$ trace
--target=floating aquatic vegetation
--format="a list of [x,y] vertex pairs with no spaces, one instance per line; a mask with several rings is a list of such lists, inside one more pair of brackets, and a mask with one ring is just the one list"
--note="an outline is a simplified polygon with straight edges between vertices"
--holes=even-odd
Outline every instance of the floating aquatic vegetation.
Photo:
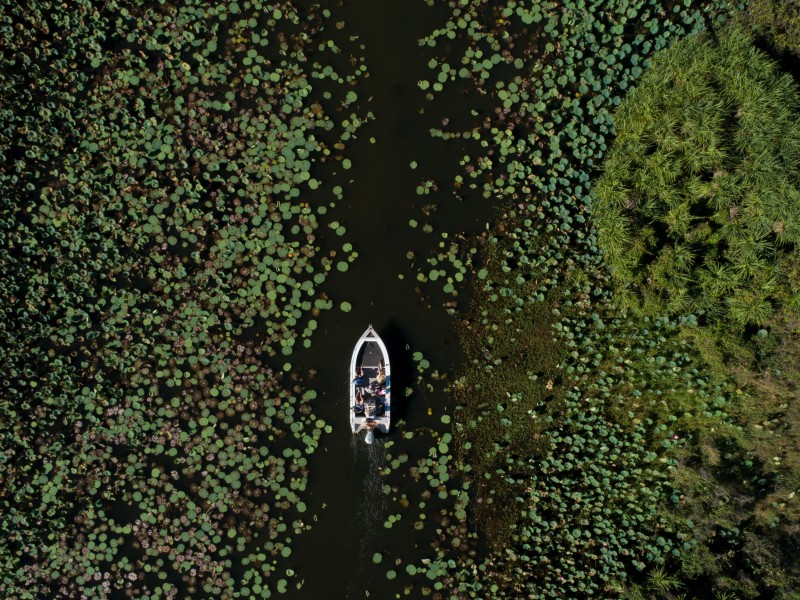
[[[77,2],[74,6],[13,8],[2,24],[2,38],[11,58],[0,79],[6,94],[16,89],[17,102],[3,113],[0,175],[3,279],[2,325],[4,381],[11,383],[0,428],[4,468],[0,552],[5,576],[0,588],[8,597],[175,597],[268,594],[303,584],[286,565],[295,536],[305,532],[307,459],[331,427],[311,413],[315,392],[298,387],[289,361],[279,373],[267,365],[291,354],[298,341],[309,346],[319,311],[330,309],[334,302],[315,291],[326,279],[337,254],[346,266],[357,255],[351,245],[325,256],[318,247],[331,198],[343,195],[340,185],[329,192],[326,175],[352,165],[340,152],[371,114],[360,111],[353,86],[366,69],[361,58],[339,72],[327,64],[341,49],[327,31],[330,12],[321,8],[299,9],[290,3],[198,3],[150,8]],[[234,575],[233,561],[250,566]]]
[[[675,540],[687,533],[680,523],[665,524],[663,513],[651,509],[670,503],[669,452],[678,451],[672,442],[655,452],[656,462],[635,472],[650,436],[639,425],[622,431],[606,412],[608,358],[601,352],[584,356],[583,341],[605,320],[595,321],[608,299],[607,281],[590,223],[589,174],[607,149],[607,138],[613,131],[612,109],[649,64],[649,56],[674,38],[723,18],[729,6],[723,2],[687,7],[676,4],[670,14],[654,1],[610,10],[595,3],[452,3],[452,19],[420,42],[434,49],[458,38],[457,51],[430,60],[433,76],[420,81],[420,88],[434,94],[453,84],[495,97],[498,105],[473,129],[431,131],[435,138],[477,140],[483,151],[464,156],[456,185],[484,191],[483,196],[503,202],[498,224],[484,236],[480,256],[469,261],[477,277],[476,309],[466,314],[467,374],[454,382],[453,388],[463,405],[453,414],[456,453],[454,463],[473,485],[473,495],[458,508],[463,524],[471,513],[491,541],[496,535],[498,550],[473,563],[437,559],[443,570],[433,578],[453,593],[483,597],[517,597],[523,588],[530,597],[592,595],[608,589],[618,580],[661,560],[681,547]],[[590,455],[589,464],[608,471],[604,478],[632,491],[623,501],[594,493],[579,464]],[[430,257],[417,279],[428,283],[459,272],[448,270],[439,257]],[[593,428],[605,429],[611,443],[604,446],[615,458],[608,462],[583,443],[599,436]],[[610,516],[596,521],[581,511],[581,501],[593,497]],[[616,554],[577,549],[584,543],[617,547]],[[570,493],[582,497],[561,497],[559,482],[579,482]],[[549,529],[553,516],[569,514],[562,529]],[[561,327],[563,345],[552,344],[553,326]],[[626,521],[625,513],[640,510],[643,518]],[[484,576],[477,579],[467,564],[479,567]],[[544,496],[525,502],[538,487]],[[562,560],[563,554],[575,551],[577,559]],[[647,391],[647,403],[657,395],[655,389]],[[600,477],[598,493],[609,489]],[[544,561],[552,549],[552,566]],[[587,525],[594,532],[584,538]]]
[[[480,1],[454,7],[451,20],[420,42],[435,48],[438,41],[457,37],[467,42],[462,55],[432,59],[429,67],[437,71],[440,85],[468,85],[482,94],[493,94],[499,102],[493,114],[487,116],[479,128],[453,133],[478,139],[485,150],[481,157],[464,156],[466,180],[471,188],[481,187],[486,198],[500,198],[531,221],[515,233],[514,254],[525,255],[524,248],[538,245],[534,238],[546,233],[553,247],[546,259],[565,253],[564,248],[574,244],[581,249],[573,259],[598,261],[592,232],[586,231],[588,198],[584,200],[591,169],[606,149],[605,138],[614,129],[609,110],[620,101],[616,89],[626,90],[640,74],[649,54],[665,45],[669,36],[703,28],[703,11],[723,15],[726,3],[710,3],[707,9],[675,6],[674,19],[661,19],[661,6],[649,3],[618,14],[595,10],[594,4],[567,2],[562,8],[544,4],[511,3],[492,7],[490,18]],[[555,277],[559,273],[561,261],[549,268]],[[434,134],[440,136],[448,132],[437,129]],[[502,76],[491,76],[498,68]]]

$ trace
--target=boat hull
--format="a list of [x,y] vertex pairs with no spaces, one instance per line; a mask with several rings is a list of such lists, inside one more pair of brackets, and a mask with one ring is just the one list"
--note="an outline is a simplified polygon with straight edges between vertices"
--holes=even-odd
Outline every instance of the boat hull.
[[[349,374],[349,416],[352,432],[356,433],[362,430],[370,430],[388,433],[391,425],[391,368],[387,348],[371,324],[356,343],[351,359]],[[358,370],[362,366],[366,388],[378,378],[379,364],[383,365],[385,377],[385,396],[363,393],[366,407],[364,412],[356,411],[356,397],[357,387],[354,379]]]

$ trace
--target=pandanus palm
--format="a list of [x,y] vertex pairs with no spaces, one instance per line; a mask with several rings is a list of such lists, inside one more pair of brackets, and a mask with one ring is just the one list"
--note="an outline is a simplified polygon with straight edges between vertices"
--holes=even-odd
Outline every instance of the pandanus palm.
[[[718,43],[700,35],[680,42],[655,57],[651,69],[622,103],[615,118],[619,139],[607,157],[604,173],[594,188],[594,211],[599,241],[621,296],[632,296],[622,303],[635,305],[638,295],[642,310],[678,314],[691,309],[702,310],[708,319],[724,319],[728,315],[734,323],[762,323],[767,320],[778,297],[785,295],[789,272],[775,278],[779,285],[761,286],[757,276],[787,263],[780,258],[791,250],[800,230],[800,97],[796,85],[736,29],[720,31]],[[749,317],[743,307],[747,300],[754,302]],[[626,252],[623,243],[634,250]]]

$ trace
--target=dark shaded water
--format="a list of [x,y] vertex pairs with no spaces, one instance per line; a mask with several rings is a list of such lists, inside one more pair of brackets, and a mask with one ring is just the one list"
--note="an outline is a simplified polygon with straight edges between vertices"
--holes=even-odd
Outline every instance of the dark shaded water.
[[[373,324],[389,347],[394,385],[393,422],[404,419],[409,429],[437,423],[447,404],[446,396],[419,390],[406,401],[401,391],[415,382],[411,353],[421,350],[431,363],[431,370],[452,371],[460,357],[452,320],[442,308],[443,294],[426,297],[416,290],[416,267],[427,267],[423,259],[435,253],[443,231],[480,231],[491,214],[489,202],[477,195],[459,199],[449,185],[459,168],[458,161],[467,151],[463,142],[444,143],[430,137],[429,128],[440,126],[443,117],[465,121],[470,112],[458,91],[431,104],[417,86],[417,80],[429,77],[427,49],[418,46],[418,39],[443,23],[444,9],[427,7],[422,0],[356,1],[331,10],[346,23],[345,34],[361,36],[370,77],[356,88],[360,98],[376,116],[347,151],[354,168],[345,172],[352,180],[332,215],[348,228],[345,238],[328,237],[329,250],[348,240],[360,254],[347,272],[331,276],[324,290],[337,303],[347,299],[354,308],[347,314],[336,309],[321,315],[312,348],[295,353],[292,361],[300,371],[315,369],[318,375],[307,384],[319,391],[314,412],[335,427],[322,446],[310,459],[309,514],[319,516],[311,531],[296,539],[293,553],[305,582],[300,592],[289,588],[290,598],[346,598],[381,597],[388,564],[373,565],[372,554],[378,551],[414,560],[419,556],[408,524],[388,530],[383,527],[390,500],[383,492],[379,470],[384,466],[384,441],[391,438],[413,460],[428,453],[425,443],[405,440],[396,432],[371,447],[352,437],[348,424],[347,371],[353,346],[367,325]],[[419,196],[414,192],[422,177],[436,178],[441,190],[436,195]],[[410,228],[407,222],[412,218],[435,225],[433,234]],[[421,213],[421,206],[435,202],[440,209],[428,218]],[[405,256],[410,249],[418,256],[416,265]],[[416,171],[408,167],[411,160],[419,163]]]

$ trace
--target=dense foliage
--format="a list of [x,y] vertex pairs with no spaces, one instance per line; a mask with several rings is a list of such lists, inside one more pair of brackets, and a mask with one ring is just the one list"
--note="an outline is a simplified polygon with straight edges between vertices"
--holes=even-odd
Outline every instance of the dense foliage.
[[[610,115],[623,101],[624,93],[650,66],[650,53],[667,45],[667,37],[702,30],[723,6],[705,6],[706,13],[673,7],[678,23],[651,18],[650,7],[626,2],[600,15],[585,3],[532,4],[512,2],[492,7],[477,2],[453,5],[453,19],[423,42],[434,45],[442,38],[465,41],[464,54],[436,61],[437,84],[420,83],[437,91],[452,81],[466,81],[469,88],[496,98],[495,113],[471,131],[434,131],[437,138],[478,138],[486,151],[464,159],[468,171],[455,181],[484,188],[485,196],[504,200],[497,226],[484,239],[475,300],[463,323],[466,365],[454,388],[460,405],[455,417],[456,462],[475,490],[466,512],[490,542],[489,553],[462,561],[441,580],[461,597],[582,597],[792,598],[799,578],[790,554],[796,545],[794,490],[797,480],[796,457],[797,417],[788,400],[796,386],[796,374],[779,371],[794,359],[796,344],[790,314],[774,315],[775,332],[762,331],[738,368],[732,370],[715,334],[688,311],[653,318],[619,311],[614,283],[601,264],[587,189],[616,121]],[[795,88],[772,69],[761,74],[792,95]],[[785,306],[786,291],[773,299],[778,310]]]
[[[285,378],[294,344],[309,345],[317,313],[333,303],[315,290],[335,264],[316,239],[335,191],[323,186],[320,165],[327,160],[348,168],[339,151],[368,116],[346,110],[358,99],[352,87],[364,68],[356,58],[339,73],[330,64],[340,49],[327,32],[328,11],[299,9],[290,4],[188,2],[141,7],[138,3],[88,2],[5,6],[0,24],[5,60],[0,80],[4,101],[0,123],[0,361],[3,383],[0,398],[0,593],[10,598],[103,597],[123,593],[136,598],[248,596],[302,585],[285,563],[294,537],[304,531],[306,460],[330,426],[310,413],[314,390],[304,391]],[[348,244],[338,259],[342,271],[356,255]],[[330,99],[335,120],[321,104]],[[345,231],[339,223],[329,222],[338,235]]]
[[800,100],[795,82],[736,30],[727,30],[714,39],[698,35],[674,45],[655,58],[649,72],[623,101],[615,115],[616,143],[603,164],[603,174],[594,187],[593,213],[598,229],[598,240],[614,279],[618,296],[627,299],[626,306],[641,305],[646,315],[696,313],[711,322],[728,321],[735,325],[765,325],[771,321],[775,307],[790,307],[800,314],[800,277],[797,246],[800,236]]
[[[381,593],[460,598],[794,599],[799,589],[800,417],[796,313],[796,87],[738,33],[709,34],[735,10],[725,0],[664,2],[653,0],[452,0],[447,21],[420,42],[431,59],[417,86],[431,102],[454,87],[470,101],[475,122],[463,127],[444,113],[432,137],[471,146],[451,187],[476,191],[498,207],[497,222],[473,243],[445,231],[414,281],[456,297],[474,266],[474,301],[460,319],[464,361],[451,387],[458,406],[415,431],[398,422],[393,439],[370,448],[387,462],[368,482],[397,503],[382,525],[388,530],[408,526],[422,550],[373,553],[371,563],[387,565]],[[327,211],[343,194],[347,144],[372,115],[359,109],[355,85],[367,71],[342,23],[327,9],[253,0],[152,5],[84,1],[6,9],[0,25],[9,65],[0,75],[4,98],[0,122],[0,360],[5,388],[0,397],[0,592],[11,598],[265,598],[301,588],[310,566],[293,552],[293,542],[316,521],[307,462],[332,427],[313,414],[314,393],[290,378],[294,348],[311,345],[319,314],[334,304],[325,292],[331,271],[347,271],[358,256],[351,243],[322,243],[323,232],[347,233]],[[416,412],[446,377],[418,350],[411,357],[418,378]],[[697,316],[767,325],[735,343]],[[602,200],[629,188],[638,194],[628,214],[614,213]],[[625,222],[640,251],[629,257],[611,247]],[[426,174],[416,190],[432,213],[440,184]],[[695,244],[686,270],[650,242],[659,239],[674,259],[681,244]],[[634,144],[626,126],[638,120],[646,137]],[[413,440],[432,443],[425,456],[410,452]],[[730,281],[703,275],[715,265]],[[688,33],[699,36],[660,52]],[[615,166],[624,186],[609,183]],[[655,173],[665,185],[643,185]]]
[[740,16],[743,23],[750,27],[753,33],[766,39],[771,47],[780,52],[787,52],[800,57],[800,2],[796,0],[747,0],[743,11]]

